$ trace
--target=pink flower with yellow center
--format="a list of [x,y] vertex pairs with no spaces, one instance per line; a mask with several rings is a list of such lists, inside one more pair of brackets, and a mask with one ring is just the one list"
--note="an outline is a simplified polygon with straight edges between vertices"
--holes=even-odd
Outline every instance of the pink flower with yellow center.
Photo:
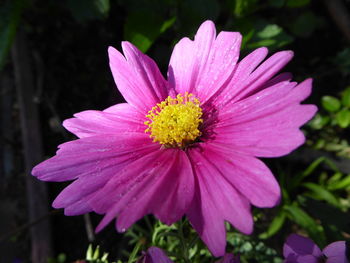
[[300,105],[301,101],[308,97],[311,91],[312,80],[308,79],[299,84],[291,81],[291,73],[276,74],[292,59],[292,51],[281,51],[265,60],[268,50],[260,47],[238,62],[242,34],[235,32],[221,32],[216,36],[215,24],[208,20],[200,26],[193,41],[185,37],[176,44],[170,60],[167,81],[163,77],[154,61],[128,42],[122,42],[124,56],[114,48],[109,48],[110,66],[117,86],[127,103],[117,104],[103,111],[86,111],[75,114],[73,118],[64,121],[63,126],[80,139],[61,144],[55,156],[37,165],[31,174],[44,181],[74,181],[60,193],[52,205],[56,208],[65,208],[65,215],[77,215],[92,211],[105,215],[97,228],[97,232],[116,218],[116,228],[122,232],[146,214],[152,214],[166,224],[171,224],[186,215],[194,228],[215,256],[222,256],[225,252],[226,239],[225,220],[242,232],[249,235],[253,229],[251,204],[258,207],[274,207],[280,200],[280,188],[272,173],[257,157],[276,157],[288,154],[303,143],[305,139],[299,128],[313,116],[317,110],[314,105]]

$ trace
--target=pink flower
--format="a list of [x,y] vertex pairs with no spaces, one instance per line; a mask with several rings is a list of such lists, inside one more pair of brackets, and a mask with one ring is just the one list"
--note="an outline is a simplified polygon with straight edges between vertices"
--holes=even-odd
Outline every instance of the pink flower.
[[280,188],[272,173],[257,157],[276,157],[288,154],[303,143],[305,139],[299,127],[312,118],[317,108],[313,105],[299,105],[310,94],[312,80],[308,79],[301,83],[291,82],[291,73],[276,74],[292,59],[292,51],[278,52],[263,62],[268,52],[266,48],[259,48],[238,62],[241,38],[238,32],[222,32],[216,36],[215,25],[210,21],[206,21],[199,28],[194,40],[183,37],[175,47],[168,68],[168,80],[164,79],[154,61],[127,42],[122,43],[124,56],[114,48],[109,48],[110,65],[117,87],[128,103],[115,105],[103,111],[86,111],[75,114],[75,118],[65,120],[63,126],[80,138],[60,145],[56,155],[36,166],[32,171],[33,175],[44,181],[61,181],[74,180],[56,199],[52,205],[56,208],[65,208],[65,215],[76,215],[93,211],[105,215],[98,227],[97,232],[117,217],[116,228],[122,232],[146,214],[153,214],[164,223],[171,224],[186,215],[194,228],[215,256],[221,256],[225,254],[226,237],[225,220],[245,234],[250,234],[254,228],[250,206],[272,207],[279,203]]

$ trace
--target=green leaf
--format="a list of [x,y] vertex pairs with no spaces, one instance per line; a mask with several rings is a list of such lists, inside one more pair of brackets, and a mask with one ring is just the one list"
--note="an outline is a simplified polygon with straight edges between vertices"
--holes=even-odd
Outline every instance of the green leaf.
[[175,23],[176,19],[175,15],[174,17],[171,18],[163,22],[163,24],[162,24],[160,29],[160,33],[163,33],[168,29]]
[[338,124],[341,128],[347,128],[349,126],[350,122],[350,111],[345,109],[344,109],[340,111],[336,114],[336,120]]
[[268,24],[260,31],[257,34],[258,37],[264,39],[271,38],[276,36],[282,32],[283,31],[282,28],[275,24]]
[[93,250],[92,245],[91,243],[88,247],[86,254],[86,260],[93,260]]
[[275,216],[273,220],[269,226],[266,232],[260,234],[259,237],[259,238],[264,239],[268,238],[272,236],[278,232],[280,230],[284,223],[286,218],[286,215],[284,211],[282,209],[277,216]]
[[252,12],[252,10],[254,10],[256,6],[256,4],[258,0],[235,0],[234,3],[235,3],[233,12],[236,17],[241,17],[246,15]]
[[165,20],[160,16],[155,14],[150,16],[148,12],[140,11],[134,11],[136,12],[131,12],[127,18],[124,28],[124,35],[125,39],[131,42],[137,46],[142,52],[146,52],[157,38],[158,38],[160,34],[164,32],[174,24],[176,17]]
[[284,208],[288,213],[289,214],[292,221],[293,221],[305,229],[313,240],[318,241],[323,244],[325,243],[325,237],[321,227],[319,226],[315,220],[302,209],[295,204],[290,206],[285,206]]
[[97,8],[99,12],[102,16],[107,17],[109,13],[110,8],[110,4],[109,0],[97,0],[99,1],[95,1],[96,8]]
[[104,262],[108,262],[107,259],[109,254],[108,253],[104,253],[102,257],[101,256],[101,261]]
[[328,179],[327,184],[328,184],[327,186],[334,183],[338,182],[343,176],[343,174],[339,172],[336,172],[333,176]]
[[321,186],[314,183],[309,182],[305,183],[304,183],[301,185],[307,188],[312,192],[312,196],[316,199],[321,200],[323,200],[337,207],[339,207],[339,203],[335,196],[330,192]]
[[127,263],[132,263],[136,261],[136,258],[137,254],[141,247],[142,243],[141,241],[137,243],[134,248],[130,255],[129,259],[128,259]]
[[335,172],[339,172],[339,170],[335,164],[329,159],[323,156],[321,156],[314,161],[306,168],[302,174],[302,178],[309,176],[312,172],[313,173],[320,164],[323,163],[327,164],[327,166]]
[[321,129],[330,122],[330,117],[328,116],[322,116],[321,114],[317,113],[314,117],[309,123],[309,124],[312,128],[317,130]]
[[342,103],[345,107],[349,107],[350,109],[350,86],[346,88],[342,94],[341,100],[342,98]]
[[321,163],[325,161],[326,158],[322,156],[323,157],[320,157],[311,163],[303,173],[303,177],[305,177],[311,174]]
[[310,0],[287,0],[287,4],[286,2],[287,7],[295,8],[304,6],[310,3]]
[[249,49],[253,49],[264,46],[272,49],[277,49],[283,46],[292,42],[293,38],[285,32],[284,32],[282,28],[276,24],[271,24],[267,21],[263,19],[257,19],[254,23],[255,34],[253,36],[246,46]]
[[323,96],[321,100],[323,108],[330,112],[335,112],[339,110],[341,105],[340,101],[336,98],[332,96]]
[[57,263],[65,263],[66,261],[66,255],[64,253],[60,253],[57,257]]
[[319,140],[318,138],[314,144],[315,149],[322,149],[324,148],[326,144],[326,140],[322,138],[319,138]]
[[350,187],[350,175],[347,175],[345,178],[336,182],[333,182],[328,185],[328,189],[331,190],[335,190],[346,189]]
[[21,12],[23,8],[23,4],[22,0],[8,0],[1,3],[0,8],[0,66],[0,70],[2,69],[6,61],[7,56],[15,36],[18,24],[19,24]]
[[93,254],[92,259],[95,260],[99,259],[99,253],[100,249],[99,246],[97,246]]

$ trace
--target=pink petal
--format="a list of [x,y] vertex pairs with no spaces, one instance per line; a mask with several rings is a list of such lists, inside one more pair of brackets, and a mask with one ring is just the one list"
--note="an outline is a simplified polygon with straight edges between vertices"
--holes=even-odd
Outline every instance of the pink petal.
[[108,50],[111,70],[115,81],[119,90],[127,102],[139,110],[143,114],[147,113],[151,108],[161,101],[165,99],[168,94],[166,89],[167,84],[154,61],[147,56],[143,54],[133,45],[127,42],[123,42],[122,45],[125,57],[118,51],[110,46]]
[[300,126],[310,120],[317,110],[316,106],[312,105],[294,105],[286,108],[276,113],[246,122],[247,123],[236,124],[229,127],[218,128],[214,131],[218,134],[214,141],[230,145],[237,151],[252,155],[259,157],[279,157],[290,153],[305,142],[305,136],[299,129]]
[[216,163],[212,161],[210,152],[205,149],[201,151],[197,148],[189,150],[189,153],[197,179],[198,187],[196,198],[188,213],[189,219],[193,226],[211,251],[216,256],[222,256],[225,250],[225,237],[224,220],[228,221],[245,234],[251,234],[253,226],[253,221],[250,209],[250,205],[246,198],[237,191],[235,187],[225,177],[222,172],[222,167]]
[[[84,199],[82,199],[78,201],[69,205],[70,206],[65,207],[64,212],[65,215],[68,216],[73,216],[80,215],[88,213],[92,211],[92,209]],[[57,207],[52,206],[55,208]]]
[[68,119],[63,122],[63,126],[68,130],[73,133],[80,138],[88,137],[93,136],[105,134],[109,134],[113,135],[121,133],[130,132],[139,132],[144,133],[146,126],[143,122],[147,119],[143,116],[131,106],[125,103],[122,104],[118,104],[103,111],[99,111],[89,110],[74,114],[74,118]]
[[[123,229],[127,228],[136,221],[148,213],[152,213],[163,222],[170,225],[181,219],[193,198],[194,192],[194,180],[190,163],[186,155],[183,151],[176,149],[168,149],[158,161],[164,161],[160,168],[164,169],[164,172],[160,169],[156,172],[158,176],[163,178],[155,179],[148,188],[146,188],[139,192],[134,197],[138,201],[133,200],[121,213],[117,221],[117,229]],[[169,169],[165,171],[164,167],[169,163]]]
[[[89,202],[96,212],[103,213],[107,213],[97,228],[97,232],[101,229],[118,215],[117,227],[119,231],[122,231],[146,214],[151,213],[162,216],[161,220],[163,220],[167,223],[172,223],[182,217],[193,197],[193,176],[188,170],[189,166],[189,162],[183,152],[177,149],[162,149],[139,160],[133,163],[128,167],[116,175]],[[104,197],[108,195],[108,200]],[[170,202],[174,199],[174,203]],[[163,202],[161,206],[159,202]],[[165,214],[170,211],[170,214]]]
[[176,93],[194,92],[199,81],[199,76],[206,66],[213,42],[215,39],[216,34],[215,25],[210,21],[206,21],[201,25],[196,34],[194,41],[189,40],[188,38],[184,38],[179,41],[174,48],[169,64],[168,77],[169,84],[171,89],[176,91]]
[[263,162],[254,157],[244,155],[227,146],[212,142],[209,144],[203,143],[202,148],[206,153],[211,162],[216,164],[217,167],[220,167],[220,172],[233,187],[238,190],[241,195],[246,197],[249,201],[249,202],[258,207],[272,207],[278,204],[280,199],[280,189],[278,183],[270,171]]
[[75,179],[82,176],[97,175],[106,168],[113,166],[118,167],[139,158],[144,154],[158,149],[159,145],[152,143],[148,135],[140,133],[127,133],[116,135],[87,137],[62,144],[57,152],[55,156],[39,164],[32,169],[32,174],[42,181],[55,181],[57,182]]
[[[100,190],[117,172],[118,166],[114,165],[104,168],[103,170],[95,174],[91,174],[88,176],[83,176],[79,178],[68,186],[57,196],[52,205],[55,208],[65,208],[65,214],[68,215],[69,213],[68,211],[71,206],[79,206],[85,204],[89,207],[91,206],[87,205],[87,200],[91,198],[92,194],[93,194]],[[71,209],[74,213],[79,214],[75,209]]]
[[290,105],[298,104],[310,95],[312,86],[312,79],[308,79],[296,86],[296,83],[287,81],[281,82],[267,88],[241,101],[233,103],[230,103],[229,107],[220,110],[218,117],[221,125],[225,127],[229,120],[231,125],[233,118],[238,123],[246,121],[255,118],[259,118],[262,116],[276,112]]
[[241,35],[237,32],[221,32],[215,40],[216,33],[214,24],[210,21],[205,21],[199,29],[193,42],[187,38],[182,39],[175,47],[170,61],[168,75],[170,87],[178,93],[190,92],[195,93],[203,104],[214,94],[224,86],[231,76],[239,56],[239,52],[241,41]]
[[240,89],[237,95],[233,96],[233,101],[237,101],[259,91],[261,87],[277,73],[292,59],[293,55],[293,51],[281,51],[274,54],[264,62],[256,69],[249,76],[244,82],[237,84],[237,86],[240,85]]
[[198,95],[201,99],[201,103],[204,104],[208,100],[210,100],[210,97],[224,87],[231,76],[234,70],[239,57],[240,46],[242,37],[240,33],[236,32],[220,32],[213,44],[207,61],[205,67],[201,73],[196,88]]
[[260,92],[244,100],[232,104],[230,109],[220,111],[218,118],[220,120],[214,129],[214,133],[216,134],[215,141],[230,145],[237,151],[261,157],[275,157],[287,154],[304,143],[305,139],[303,134],[298,128],[310,120],[318,109],[313,105],[299,105],[300,101],[306,98],[311,90],[311,81],[308,80],[295,87],[294,83],[285,82],[279,83]]
[[210,102],[218,108],[220,108],[228,102],[237,94],[241,91],[242,87],[242,83],[244,83],[249,77],[252,72],[263,60],[267,56],[268,50],[264,47],[257,49],[248,55],[240,61],[237,65],[233,75],[229,83],[227,83],[226,87],[222,89],[213,96]]
[[181,219],[181,218],[185,213],[189,205],[193,198],[194,194],[194,176],[192,172],[191,164],[186,154],[182,151],[175,151],[171,158],[173,159],[178,158],[174,163],[171,173],[169,173],[167,180],[158,191],[157,196],[153,201],[152,208],[153,214],[163,222],[169,225]]
[[206,200],[205,199],[206,203],[202,202],[202,197],[209,193],[207,193],[206,189],[201,189],[201,187],[197,186],[193,202],[188,211],[187,216],[192,226],[196,231],[213,255],[217,257],[221,256],[225,253],[226,241],[226,231],[224,222],[222,217],[216,210],[216,204],[210,199]]

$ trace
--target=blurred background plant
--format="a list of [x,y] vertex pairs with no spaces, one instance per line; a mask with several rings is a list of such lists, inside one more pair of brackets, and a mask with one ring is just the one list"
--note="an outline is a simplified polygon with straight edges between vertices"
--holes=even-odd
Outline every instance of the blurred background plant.
[[[31,120],[41,121],[40,132],[33,135],[42,139],[44,156],[51,156],[56,150],[56,144],[75,138],[61,127],[61,122],[76,112],[88,109],[103,109],[124,100],[116,90],[108,67],[107,48],[110,44],[120,49],[121,40],[128,40],[155,59],[164,74],[174,44],[183,36],[192,36],[200,23],[207,19],[215,20],[218,30],[239,31],[243,34],[242,57],[254,48],[266,46],[272,51],[291,48],[297,55],[285,70],[295,73],[294,80],[300,81],[308,77],[314,77],[313,96],[307,101],[319,105],[319,112],[304,129],[308,140],[302,148],[284,158],[268,160],[269,164],[282,186],[283,198],[279,206],[272,209],[253,209],[256,225],[254,235],[244,236],[228,226],[228,252],[240,253],[242,262],[276,263],[281,262],[281,250],[286,236],[293,232],[310,236],[321,247],[333,241],[350,239],[350,145],[350,62],[349,15],[350,1],[336,0],[162,0],[1,0],[0,5],[0,77],[1,93],[0,110],[1,134],[0,155],[2,160],[0,170],[4,176],[0,177],[0,262],[29,262],[33,251],[29,249],[33,227],[46,219],[51,219],[52,244],[49,262],[71,262],[78,259],[93,262],[135,262],[144,250],[151,246],[161,247],[175,262],[215,262],[186,220],[169,227],[148,216],[133,226],[124,236],[115,232],[113,224],[96,236],[92,230],[101,218],[97,215],[66,217],[61,213],[51,213],[29,218],[26,211],[31,209],[28,200],[32,197],[25,188],[25,170],[23,150],[26,144],[26,138],[18,139],[33,127],[19,124],[24,110],[30,113],[21,97],[29,97],[35,108],[39,109],[38,114],[31,115]],[[18,67],[33,77],[31,84],[26,81],[24,92],[18,84]],[[40,199],[45,207],[65,185],[49,184],[49,200]],[[18,46],[24,46],[27,51],[19,60],[15,58]],[[86,251],[90,243],[95,245]],[[345,18],[340,23],[338,17]],[[26,67],[25,60],[30,62]],[[108,251],[108,255],[100,251]]]

